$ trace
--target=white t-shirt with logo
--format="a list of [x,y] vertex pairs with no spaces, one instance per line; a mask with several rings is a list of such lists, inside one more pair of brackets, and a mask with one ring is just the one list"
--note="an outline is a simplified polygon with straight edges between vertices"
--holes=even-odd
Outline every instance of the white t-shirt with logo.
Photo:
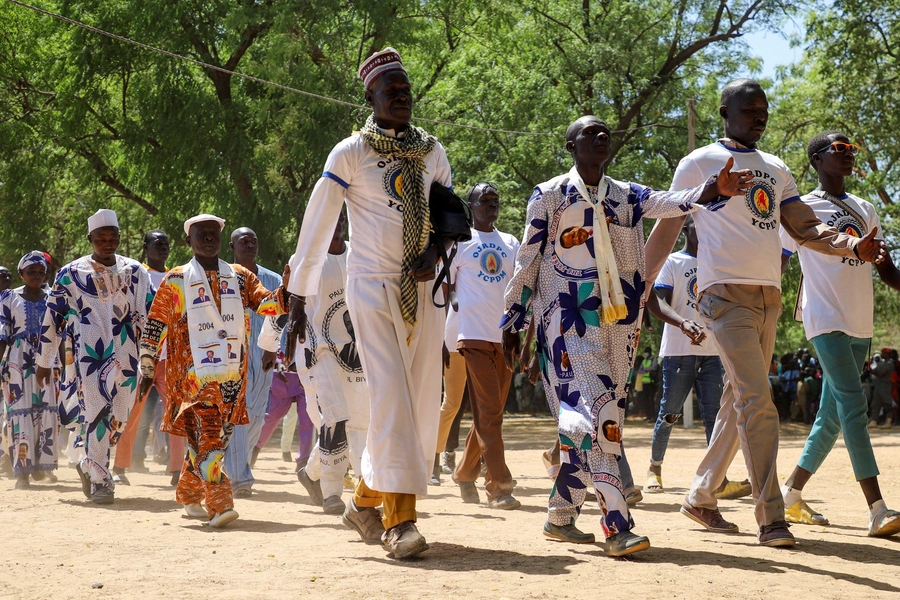
[[750,169],[754,176],[751,189],[743,195],[712,202],[693,214],[699,242],[699,266],[698,288],[701,292],[713,284],[732,283],[781,287],[780,257],[782,248],[779,236],[780,208],[782,204],[801,200],[789,168],[781,160],[770,154],[751,149],[731,149],[718,142],[695,150],[681,160],[673,178],[671,190],[679,190],[703,185],[707,178],[719,172],[731,156],[735,161],[733,170]]
[[[785,253],[791,255],[799,251],[799,258],[804,277],[801,305],[805,332],[808,340],[824,333],[839,331],[858,338],[870,338],[873,334],[873,319],[874,301],[872,265],[859,259],[826,255],[801,247],[782,229],[781,240]],[[877,228],[881,236],[880,220],[873,205],[867,201],[852,195],[838,197],[857,212],[867,222],[861,223],[842,208],[816,194],[810,194],[801,198],[823,223],[856,237],[863,237],[873,228]]]
[[478,340],[501,343],[503,333],[498,327],[504,311],[504,295],[507,284],[514,271],[516,256],[520,243],[513,235],[495,230],[489,233],[479,231],[473,228],[471,240],[459,244],[456,256],[451,266],[451,279],[455,283],[458,300],[459,312],[449,309],[445,329],[445,343],[449,351],[455,351],[460,340]]
[[[703,323],[697,310],[698,282],[698,258],[682,250],[668,256],[656,280],[653,288],[672,290],[671,306],[676,313],[683,318]],[[665,323],[659,356],[717,356],[719,351],[711,330],[705,329],[707,337],[700,345],[692,345],[690,339],[677,327]]]
[[[316,294],[330,241],[342,206],[346,201],[352,246],[347,261],[348,279],[359,277],[400,277],[403,252],[402,220],[403,216],[401,161],[393,158],[382,158],[367,144],[360,133],[339,142],[328,156],[322,176],[316,184],[309,200],[291,268],[289,292],[306,297]],[[426,199],[430,197],[430,187],[434,181],[450,187],[451,171],[443,146],[438,142],[425,158],[424,181]]]

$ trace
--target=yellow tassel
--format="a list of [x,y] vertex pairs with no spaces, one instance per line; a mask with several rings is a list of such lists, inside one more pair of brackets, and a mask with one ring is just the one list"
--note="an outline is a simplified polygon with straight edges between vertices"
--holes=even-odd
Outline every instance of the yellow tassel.
[[602,312],[602,322],[605,324],[611,324],[617,320],[616,315],[616,311],[614,307],[608,306],[604,306]]
[[619,320],[626,318],[628,314],[627,306],[623,305],[616,305],[614,306],[604,306],[602,310],[601,319],[604,324],[611,324]]

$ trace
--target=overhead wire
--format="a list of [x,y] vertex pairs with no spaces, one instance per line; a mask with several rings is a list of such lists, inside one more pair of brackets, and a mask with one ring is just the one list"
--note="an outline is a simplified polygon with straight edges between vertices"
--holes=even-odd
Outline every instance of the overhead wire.
[[[304,96],[356,109],[370,110],[370,107],[281,84],[212,64],[169,51],[113,33],[101,29],[82,22],[18,0],[7,0],[7,2],[27,9],[39,14],[50,17],[100,35],[172,58],[186,62],[200,67]],[[442,120],[413,117],[414,121],[450,126],[470,130],[515,135],[544,136],[552,136],[557,135],[551,133],[510,130],[475,126]]]

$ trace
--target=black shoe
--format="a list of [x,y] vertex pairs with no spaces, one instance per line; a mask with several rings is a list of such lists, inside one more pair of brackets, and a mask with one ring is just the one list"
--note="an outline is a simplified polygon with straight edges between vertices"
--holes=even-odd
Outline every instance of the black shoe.
[[789,524],[784,520],[778,520],[769,525],[764,525],[759,528],[758,535],[759,544],[764,546],[775,547],[789,547],[795,545],[796,542],[794,537],[789,530]]
[[125,474],[125,468],[113,468],[113,481],[117,484],[126,486],[130,486],[130,482]]
[[114,491],[107,485],[102,485],[95,490],[90,498],[91,502],[98,505],[108,505],[114,503]]
[[178,484],[180,480],[180,471],[173,471],[171,475],[170,484],[171,486],[176,487]]
[[585,533],[579,530],[573,523],[563,526],[558,526],[545,521],[543,528],[544,535],[549,538],[571,543],[584,544],[590,544],[595,543],[595,536],[591,533]]
[[297,472],[297,476],[299,481],[306,490],[312,502],[317,506],[322,507],[324,502],[323,494],[318,480],[314,481],[310,478],[306,472],[306,467],[301,467]]
[[291,452],[283,452],[282,454],[282,458],[284,462],[288,462],[289,463],[295,461]]
[[92,486],[89,474],[85,473],[82,469],[79,462],[75,467],[78,474],[81,480],[82,486],[82,490],[86,498],[90,499],[92,495]]
[[474,482],[462,482],[458,482],[460,490],[461,498],[464,503],[476,504],[480,504],[480,498]]

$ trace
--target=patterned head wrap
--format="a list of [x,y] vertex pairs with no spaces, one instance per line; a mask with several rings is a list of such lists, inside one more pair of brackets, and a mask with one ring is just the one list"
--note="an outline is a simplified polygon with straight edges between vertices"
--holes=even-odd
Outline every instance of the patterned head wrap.
[[42,264],[46,270],[49,266],[45,253],[35,250],[33,250],[22,257],[18,264],[17,270],[20,274],[24,269],[33,264]]

